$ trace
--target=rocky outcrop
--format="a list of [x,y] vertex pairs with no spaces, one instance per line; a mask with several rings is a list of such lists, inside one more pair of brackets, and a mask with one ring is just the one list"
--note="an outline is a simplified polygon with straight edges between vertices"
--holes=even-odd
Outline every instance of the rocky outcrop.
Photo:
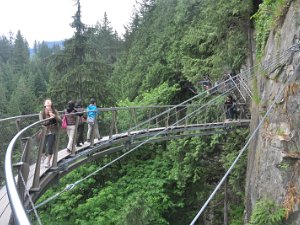
[[257,82],[256,84],[260,99],[259,103],[253,103],[251,117],[251,130],[254,131],[271,105],[278,95],[280,90],[283,89],[271,112],[266,118],[249,146],[246,188],[246,210],[245,221],[248,222],[252,211],[257,201],[261,199],[273,199],[277,204],[282,205],[287,209],[287,224],[300,224],[300,159],[300,51],[294,53],[283,55],[292,45],[300,41],[300,0],[292,1],[280,25],[274,29],[271,33],[266,44],[264,56],[261,62],[261,68],[256,71]]

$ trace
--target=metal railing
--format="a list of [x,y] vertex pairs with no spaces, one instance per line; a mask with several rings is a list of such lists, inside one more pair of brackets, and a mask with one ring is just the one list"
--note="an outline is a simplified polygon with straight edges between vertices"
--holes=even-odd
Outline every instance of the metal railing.
[[[5,166],[7,191],[13,214],[15,215],[15,222],[18,224],[30,224],[27,217],[26,212],[24,215],[24,205],[28,205],[30,196],[26,196],[26,190],[31,193],[40,191],[40,178],[41,170],[45,170],[41,165],[41,157],[44,145],[46,131],[42,124],[46,121],[38,121],[28,125],[29,121],[37,120],[37,115],[30,115],[32,116],[17,117],[17,131],[19,131],[12,139],[8,146],[5,159]],[[136,130],[141,130],[148,131],[154,128],[167,127],[185,117],[187,113],[195,111],[200,107],[194,104],[177,106],[170,105],[162,106],[146,106],[103,108],[100,109],[101,112],[99,118],[101,135],[112,139],[114,135],[125,132],[129,136]],[[200,111],[202,112],[195,115],[191,118],[183,120],[184,121],[177,125],[186,126],[192,124],[214,122],[213,117],[218,121],[224,121],[225,117],[224,108],[213,104]],[[55,173],[57,170],[58,149],[64,149],[66,145],[66,135],[60,130],[57,135],[51,166],[48,170],[50,170]],[[75,142],[73,144],[71,155],[75,155]],[[13,168],[17,168],[17,176],[13,175]],[[92,139],[88,146],[91,147],[95,144]],[[34,171],[32,176],[29,180],[29,171]],[[20,160],[13,156],[19,155]],[[16,184],[14,176],[18,178]],[[240,108],[245,108],[245,105],[241,105]],[[214,110],[214,116],[211,115]],[[3,121],[9,121],[7,118]],[[34,168],[30,168],[33,164]],[[78,124],[78,118],[76,123]]]

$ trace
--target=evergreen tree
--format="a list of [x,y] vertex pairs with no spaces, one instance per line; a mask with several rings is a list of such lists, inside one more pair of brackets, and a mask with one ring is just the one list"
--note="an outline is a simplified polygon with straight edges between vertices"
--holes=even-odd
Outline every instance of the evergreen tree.
[[8,63],[10,59],[11,61],[13,49],[13,45],[11,41],[12,40],[10,40],[4,36],[0,37],[0,68],[2,63]]
[[14,72],[20,74],[25,70],[25,68],[29,61],[29,55],[30,57],[28,44],[27,42],[23,37],[20,31],[20,29],[17,33],[14,45],[13,54],[13,62]]
[[81,22],[81,14],[80,1],[78,0],[77,3],[77,12],[73,18],[74,20],[71,26],[76,30],[74,36],[70,39],[65,41],[65,48],[59,53],[54,55],[53,60],[52,58],[54,69],[51,74],[49,92],[52,97],[60,100],[61,105],[70,99],[79,99],[87,100],[91,97],[96,97],[103,104],[107,104],[112,101],[106,84],[112,72],[112,65],[116,59],[117,51],[114,46],[118,45],[118,40],[113,32],[107,17],[105,15],[103,25],[99,25],[94,28],[92,27],[88,28]]
[[7,102],[8,102],[6,97],[7,91],[5,86],[4,85],[4,81],[3,83],[1,78],[0,80],[0,113],[1,117],[6,114],[7,114]]
[[11,111],[13,115],[24,115],[34,113],[36,108],[37,108],[37,100],[32,90],[32,87],[28,81],[25,77],[21,77],[18,82],[16,90],[13,93],[9,103],[10,113]]

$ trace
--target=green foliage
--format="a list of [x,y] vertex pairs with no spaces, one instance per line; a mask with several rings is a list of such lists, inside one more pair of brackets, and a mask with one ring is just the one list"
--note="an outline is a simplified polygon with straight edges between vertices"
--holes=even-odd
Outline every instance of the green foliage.
[[[55,203],[48,203],[47,211],[40,211],[40,215],[43,221],[48,221],[44,224],[52,224],[50,218],[56,218],[55,223],[74,224],[155,224],[159,224],[163,225],[168,224],[163,217],[164,214],[169,208],[174,206],[165,189],[169,169],[169,165],[167,161],[161,160],[162,151],[156,152],[156,157],[153,153],[153,149],[144,149],[143,154],[137,153],[127,162],[120,167],[116,168],[112,167],[110,172],[101,172],[96,176],[88,180],[83,182],[77,187],[71,191],[65,193],[58,198]],[[62,188],[65,184],[72,183],[95,170],[100,165],[93,164],[93,165],[82,167],[67,175],[61,182]],[[56,193],[50,190],[39,200],[43,200]],[[139,156],[147,157],[146,161]],[[114,171],[115,175],[112,177],[110,174]]]
[[[70,191],[63,194],[53,202],[48,203],[47,206],[39,209],[39,214],[44,224],[54,224],[53,218],[56,218],[54,223],[69,224],[114,224],[118,225],[147,224],[171,224],[175,225],[186,224],[191,221],[201,203],[205,202],[207,197],[224,172],[223,168],[232,160],[232,156],[226,154],[236,152],[236,148],[243,143],[243,138],[248,132],[241,130],[224,135],[220,134],[211,136],[180,139],[157,145],[144,146],[112,166],[83,182]],[[244,168],[239,167],[233,174],[229,183],[230,193],[237,193],[230,197],[231,206],[234,210],[230,211],[230,220],[234,224],[238,224],[242,217],[242,200],[239,193],[243,187],[236,185],[244,182]],[[70,173],[61,179],[59,187],[49,190],[41,197],[40,201],[44,200],[53,195],[67,185],[73,183],[91,173],[111,160],[114,156],[102,159],[99,163],[88,164]],[[215,209],[215,224],[221,224],[217,221],[222,221],[222,211]],[[222,193],[217,193],[215,204],[223,200]],[[221,152],[219,147],[220,143],[225,143],[224,148]],[[238,170],[243,171],[238,176]]]
[[237,205],[231,205],[230,216],[230,223],[228,224],[233,225],[244,225],[243,215],[244,213],[244,207],[240,205],[236,206]]
[[256,203],[250,219],[250,224],[257,225],[267,225],[265,224],[272,225],[277,225],[282,223],[285,217],[285,209],[281,206],[277,205],[273,200],[263,199],[264,200],[260,200]]
[[253,86],[252,84],[253,88],[253,94],[252,98],[253,102],[257,105],[259,105],[259,104],[261,100],[258,87],[257,78],[258,77],[254,77],[253,81],[252,79]]
[[[222,161],[224,166],[227,171],[231,165],[236,158],[240,151],[244,146],[245,144],[245,140],[246,140],[249,133],[249,129],[235,129],[235,130],[231,132],[228,134],[224,143],[224,151],[222,155]],[[241,200],[244,196],[244,185],[246,176],[247,158],[247,154],[243,154],[245,155],[242,155],[239,161],[231,172],[230,174],[228,183],[231,185],[231,189],[233,190],[236,195],[241,197]]]
[[[129,99],[125,99],[118,102],[117,106],[121,107],[134,106],[148,106],[167,105],[178,91],[178,85],[170,86],[166,83],[164,83],[159,86],[142,94],[136,98],[132,101],[129,101]],[[118,115],[119,127],[123,130],[128,127],[128,124],[130,124],[130,121],[137,121],[139,122],[147,120],[150,117],[162,112],[158,110],[166,110],[166,107],[161,109],[154,109],[151,111],[139,109],[137,114],[135,110],[127,113],[129,114],[122,114]]]
[[10,112],[15,114],[13,115],[22,115],[29,114],[33,113],[37,103],[36,98],[32,90],[32,86],[26,81],[24,77],[23,77],[19,79],[18,84],[16,89],[13,93],[9,104]]
[[[224,104],[225,96],[219,96],[218,99],[215,99],[215,96],[203,95],[203,97],[193,101],[192,105],[196,105],[193,107],[189,107],[187,113],[191,113],[196,110],[198,110],[198,113],[194,114],[194,115],[191,119],[193,122],[198,123],[206,123],[219,121],[223,121],[224,117]],[[214,100],[213,104],[205,104],[209,101],[212,100],[213,98]],[[201,106],[200,108],[198,107]]]
[[183,71],[190,81],[195,82],[202,79],[206,75],[210,75],[211,78],[217,79],[225,73],[238,70],[242,64],[244,62],[247,50],[247,30],[245,29],[246,17],[250,1],[246,1],[241,5],[239,1],[232,0],[230,1],[220,0],[213,3],[210,1],[202,1],[201,3],[204,7],[199,8],[198,14],[194,14],[194,17],[192,21],[192,26],[189,27],[188,31],[183,40],[181,49],[184,49],[183,64]]
[[[4,36],[0,36],[0,65],[8,63],[12,58],[13,46],[12,39]],[[1,65],[0,67],[1,69]]]
[[25,40],[20,31],[17,32],[17,33],[13,47],[13,55],[12,60],[13,68],[14,72],[20,74],[23,72],[27,65],[29,61],[29,50],[27,41]]
[[6,97],[6,93],[7,91],[4,85],[3,86],[3,81],[2,83],[0,78],[0,115],[5,115],[8,111],[7,102],[8,102]]
[[168,104],[171,100],[173,96],[178,90],[178,85],[170,86],[166,83],[164,83],[159,86],[141,94],[141,95],[134,99],[131,103],[128,99],[122,100],[117,104],[120,106],[137,106],[158,105],[163,105]]
[[64,107],[65,103],[71,99],[82,99],[85,103],[92,97],[96,98],[100,104],[98,106],[111,104],[114,102],[113,95],[107,84],[113,70],[113,65],[116,60],[118,48],[120,44],[120,40],[112,30],[109,24],[108,18],[105,15],[103,24],[88,29],[81,21],[81,12],[80,1],[76,1],[77,9],[72,25],[76,30],[75,34],[72,38],[65,41],[63,50],[52,56],[51,60],[54,69],[51,71],[50,78],[50,87],[48,92],[53,99],[58,99],[58,104],[62,107]]
[[293,0],[264,0],[259,6],[259,10],[252,16],[252,20],[253,18],[255,22],[256,43],[256,47],[258,56],[258,59],[263,53],[265,45],[269,35],[270,31],[281,25],[282,17],[284,17],[286,12],[286,10],[290,4]]
[[[193,1],[183,0],[179,1],[167,0],[158,0],[151,6],[152,10],[144,11],[138,28],[131,37],[130,41],[131,45],[128,51],[125,51],[116,65],[112,79],[113,83],[111,85],[118,87],[117,92],[119,98],[124,98],[128,97],[131,100],[151,88],[158,86],[163,82],[167,82],[171,84],[178,83],[183,91],[188,92],[185,89],[187,85],[191,86],[204,77],[204,75],[211,75],[214,79],[218,79],[225,72],[238,70],[244,62],[247,51],[247,29],[244,28],[248,20],[247,15],[250,1],[247,1],[242,4],[237,0],[220,0],[212,2],[209,0],[201,1],[197,0]],[[182,92],[179,92],[177,97],[182,99]],[[173,21],[169,18],[175,18]]]

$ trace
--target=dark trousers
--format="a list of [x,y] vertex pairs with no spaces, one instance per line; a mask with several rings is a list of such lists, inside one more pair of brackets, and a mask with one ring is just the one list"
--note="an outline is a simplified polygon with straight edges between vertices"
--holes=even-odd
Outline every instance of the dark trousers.
[[76,144],[79,145],[80,143],[84,144],[84,124],[79,124],[77,128],[77,137]]
[[229,119],[233,119],[234,113],[233,108],[228,108],[226,112],[226,118]]
[[53,154],[53,150],[56,137],[56,134],[54,133],[50,133],[52,134],[46,134],[45,139],[44,147],[43,149],[43,153],[45,153],[45,150],[47,146],[47,150],[46,154],[48,155],[52,155]]

